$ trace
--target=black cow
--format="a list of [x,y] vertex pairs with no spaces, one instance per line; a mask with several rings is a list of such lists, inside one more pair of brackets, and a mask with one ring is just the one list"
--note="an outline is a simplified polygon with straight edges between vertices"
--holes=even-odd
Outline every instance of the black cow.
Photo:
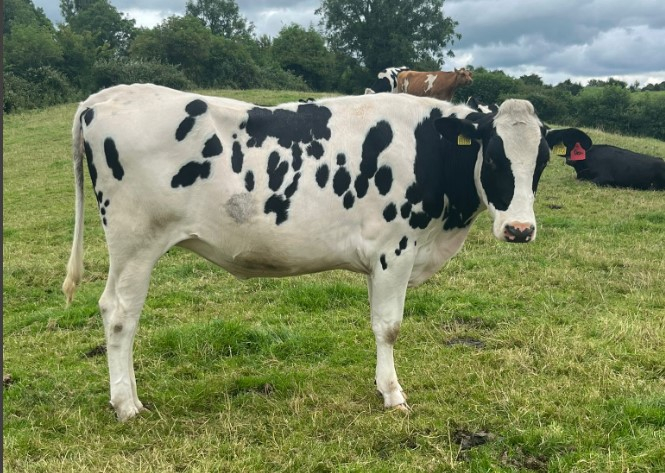
[[591,146],[591,141],[583,137],[572,139],[570,134],[567,139],[562,140],[560,144],[555,146],[553,151],[557,154],[566,158],[566,164],[574,168],[578,179],[592,182],[597,185],[645,190],[653,189],[658,190],[665,190],[665,163],[663,159],[604,144]]

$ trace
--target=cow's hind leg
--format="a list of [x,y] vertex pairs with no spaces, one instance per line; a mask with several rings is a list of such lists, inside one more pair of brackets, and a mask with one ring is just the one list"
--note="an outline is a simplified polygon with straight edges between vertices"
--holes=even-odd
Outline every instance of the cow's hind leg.
[[111,403],[119,420],[123,421],[131,418],[144,409],[138,397],[133,365],[133,347],[134,337],[138,326],[139,318],[148,290],[150,274],[156,261],[161,254],[152,254],[146,251],[125,251],[117,255],[110,251],[110,264],[109,275],[105,290],[100,299],[99,305],[104,324],[109,371]]
[[385,407],[389,408],[394,407],[407,411],[406,397],[398,380],[394,364],[393,349],[400,330],[403,315],[404,303],[408,281],[411,272],[412,264],[407,255],[403,255],[378,267],[368,278],[371,312],[372,329],[374,333],[377,347],[376,388],[383,397]]

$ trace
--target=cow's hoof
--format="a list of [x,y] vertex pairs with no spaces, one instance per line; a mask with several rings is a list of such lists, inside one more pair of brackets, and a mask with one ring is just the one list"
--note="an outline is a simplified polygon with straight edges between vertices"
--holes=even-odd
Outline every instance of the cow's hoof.
[[392,410],[401,412],[405,414],[409,414],[411,412],[411,408],[406,402],[392,407]]
[[408,406],[406,402],[406,394],[402,390],[398,390],[390,393],[382,394],[384,401],[384,407],[387,409],[400,408],[405,405],[408,410]]
[[126,403],[121,406],[117,406],[111,402],[110,404],[113,408],[116,414],[118,421],[123,422],[127,421],[133,418],[143,411],[147,410],[140,402],[138,406],[132,402]]

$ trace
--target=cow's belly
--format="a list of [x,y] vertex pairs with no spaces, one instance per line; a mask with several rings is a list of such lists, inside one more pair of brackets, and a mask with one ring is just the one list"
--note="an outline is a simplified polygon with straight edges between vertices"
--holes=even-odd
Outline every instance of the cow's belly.
[[374,244],[363,231],[363,224],[351,215],[339,215],[335,208],[312,208],[318,206],[310,204],[308,213],[295,204],[288,221],[276,226],[274,214],[265,214],[262,206],[255,203],[228,209],[228,200],[219,208],[199,208],[199,213],[190,215],[176,224],[186,237],[177,244],[194,252],[213,262],[239,278],[262,277],[279,277],[313,273],[327,270],[344,269],[368,274],[370,270],[370,256],[367,251]]
[[297,245],[291,248],[282,246],[278,248],[266,243],[254,240],[247,240],[241,244],[231,245],[218,245],[200,238],[190,238],[179,242],[178,246],[188,249],[211,261],[235,276],[242,279],[257,277],[281,277],[307,274],[336,269],[344,269],[359,272],[367,273],[368,269],[359,258],[355,258],[351,255],[340,255],[334,252],[326,251],[319,245]]

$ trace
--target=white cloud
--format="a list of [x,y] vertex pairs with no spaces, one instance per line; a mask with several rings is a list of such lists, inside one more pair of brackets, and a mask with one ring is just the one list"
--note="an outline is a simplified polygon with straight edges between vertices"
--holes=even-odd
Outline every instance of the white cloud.
[[161,23],[166,18],[178,14],[178,12],[166,10],[130,8],[129,9],[120,11],[136,21],[136,26],[139,27],[151,28]]

